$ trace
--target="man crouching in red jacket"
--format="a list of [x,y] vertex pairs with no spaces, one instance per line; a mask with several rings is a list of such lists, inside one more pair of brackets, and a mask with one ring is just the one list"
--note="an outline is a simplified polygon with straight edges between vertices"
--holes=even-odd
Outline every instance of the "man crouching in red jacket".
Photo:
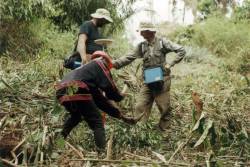
[[[104,150],[106,145],[105,132],[104,125],[102,121],[102,117],[100,112],[99,112],[98,108],[105,112],[111,116],[124,121],[125,122],[133,124],[136,121],[131,118],[125,117],[119,110],[119,109],[112,105],[109,100],[113,100],[117,102],[121,101],[123,98],[123,96],[116,87],[111,75],[110,70],[112,67],[112,62],[110,57],[104,52],[100,51],[97,51],[93,54],[92,61],[72,71],[65,76],[60,83],[55,86],[57,90],[56,95],[61,105],[63,105],[70,114],[70,118],[65,121],[62,132],[63,137],[66,138],[72,129],[84,118],[90,128],[94,133],[94,139],[98,150]],[[104,91],[105,97],[103,94]]]

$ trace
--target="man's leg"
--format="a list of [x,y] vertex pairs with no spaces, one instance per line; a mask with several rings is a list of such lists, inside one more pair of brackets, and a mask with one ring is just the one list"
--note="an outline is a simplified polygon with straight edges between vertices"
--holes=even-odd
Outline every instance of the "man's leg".
[[146,85],[143,85],[139,93],[139,94],[136,99],[135,113],[135,117],[137,118],[143,114],[143,117],[141,119],[142,123],[145,123],[149,118],[151,111],[154,99],[150,90]]
[[81,108],[85,109],[83,110],[85,111],[81,111],[81,112],[84,117],[84,119],[88,124],[91,130],[93,130],[94,134],[94,137],[95,143],[97,147],[98,151],[104,151],[106,146],[106,142],[104,125],[103,125],[101,113],[99,112],[97,107],[93,101],[90,101],[83,104],[81,104]]
[[170,123],[171,114],[170,99],[170,90],[171,82],[170,78],[165,78],[164,83],[163,90],[155,96],[155,98],[156,104],[161,114],[161,117],[159,122],[159,126],[161,130],[165,130],[169,127]]
[[64,138],[66,138],[74,127],[78,125],[78,124],[81,120],[81,113],[77,111],[78,105],[74,102],[68,102],[64,104],[66,110],[70,113],[70,117],[66,120],[63,126],[63,129],[61,133]]

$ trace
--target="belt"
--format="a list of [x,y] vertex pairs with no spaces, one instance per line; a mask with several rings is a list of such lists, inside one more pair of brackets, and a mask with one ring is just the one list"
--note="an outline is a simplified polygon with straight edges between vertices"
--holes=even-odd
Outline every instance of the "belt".
[[[59,98],[59,102],[62,104],[63,102],[74,101],[88,100],[92,100],[92,95],[90,94],[76,94],[72,95],[63,95],[63,96]],[[67,81],[60,83],[56,85],[55,86],[56,90],[58,90],[72,86],[78,86],[76,87],[84,89],[89,90],[88,85],[81,81],[74,80],[72,81]]]
[[73,81],[67,81],[60,83],[56,85],[55,86],[55,87],[57,90],[68,87],[72,86],[76,86],[80,88],[84,88],[88,90],[89,90],[88,85],[87,86],[84,82],[75,80]]
[[74,95],[65,95],[59,98],[60,105],[61,104],[65,103],[63,102],[75,101],[79,101],[92,100],[92,95],[90,94],[78,94]]

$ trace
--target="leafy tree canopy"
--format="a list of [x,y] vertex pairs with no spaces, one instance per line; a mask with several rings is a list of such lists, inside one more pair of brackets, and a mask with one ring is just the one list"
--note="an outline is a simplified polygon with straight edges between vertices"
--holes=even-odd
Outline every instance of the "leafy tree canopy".
[[24,0],[20,1],[12,0],[0,0],[0,16],[1,20],[5,20],[7,21],[11,20],[29,22],[35,19],[43,17],[43,18],[47,18],[51,20],[63,30],[69,30],[72,25],[79,25],[85,20],[90,19],[90,14],[94,12],[98,8],[105,8],[109,10],[111,14],[115,21],[111,29],[114,30],[118,28],[122,28],[124,19],[128,18],[133,12],[131,7],[133,2],[137,0],[126,0],[128,1],[120,0],[77,0],[71,1],[73,0]]

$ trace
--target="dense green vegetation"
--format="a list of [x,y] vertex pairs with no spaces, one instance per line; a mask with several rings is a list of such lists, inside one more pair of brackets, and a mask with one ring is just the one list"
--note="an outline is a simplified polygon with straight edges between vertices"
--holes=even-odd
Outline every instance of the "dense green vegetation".
[[177,39],[181,42],[185,44],[189,44],[193,46],[198,46],[204,48],[206,48],[213,53],[217,57],[225,58],[226,66],[228,66],[228,70],[231,70],[239,72],[243,74],[249,69],[249,57],[250,53],[249,46],[250,37],[249,26],[250,26],[249,22],[244,21],[240,21],[236,22],[232,19],[224,18],[220,16],[215,17],[209,18],[205,21],[189,27],[185,29],[181,29],[180,32],[175,32],[178,34]]

